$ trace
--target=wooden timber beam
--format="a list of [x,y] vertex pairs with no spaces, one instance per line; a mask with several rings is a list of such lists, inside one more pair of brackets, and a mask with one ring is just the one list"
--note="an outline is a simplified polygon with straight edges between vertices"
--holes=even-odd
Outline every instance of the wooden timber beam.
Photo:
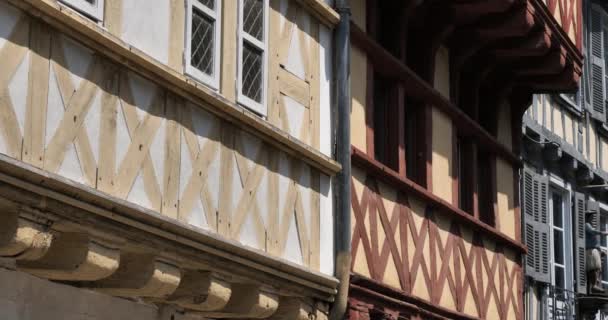
[[435,106],[451,118],[457,128],[461,131],[463,135],[469,135],[475,137],[482,148],[501,157],[504,160],[516,166],[521,166],[521,160],[507,148],[501,144],[478,124],[453,104],[437,90],[432,87],[407,66],[402,62],[389,53],[372,39],[361,29],[351,22],[351,35],[353,44],[361,48],[367,54],[370,61],[374,61],[374,69],[386,76],[395,78],[401,80],[404,84],[405,94],[409,97],[425,103],[430,106]]
[[541,56],[547,53],[552,48],[552,36],[551,31],[545,27],[534,31],[527,35],[524,39],[518,38],[514,38],[503,40],[497,46],[487,51],[497,60],[502,60],[515,59],[523,57],[532,57]]
[[457,69],[463,66],[466,62],[471,60],[475,55],[485,47],[502,39],[525,36],[534,28],[534,16],[527,6],[523,5],[516,5],[508,12],[496,17],[492,16],[472,25],[457,29],[451,38],[450,43],[450,47],[454,50],[452,62]]
[[489,237],[511,249],[523,254],[527,252],[526,248],[522,243],[515,240],[504,234],[498,230],[482,222],[474,217],[470,214],[458,208],[430,192],[425,188],[406,178],[400,176],[398,173],[370,157],[362,151],[353,146],[352,148],[352,161],[354,165],[365,169],[367,173],[372,175],[398,189],[412,194],[422,200],[427,202],[429,206],[437,208],[438,210],[450,215],[472,228],[483,231]]
[[[184,97],[217,116],[246,130],[254,133],[263,140],[289,154],[299,158],[303,161],[328,175],[333,176],[342,169],[337,162],[282,130],[243,107],[226,99],[221,95],[213,90],[192,80],[187,76],[155,60],[145,53],[117,38],[107,30],[72,10],[67,9],[55,0],[7,0],[12,4],[30,14],[41,19],[53,27],[65,33],[118,64],[131,70],[179,96]],[[321,6],[320,0],[301,0],[311,5],[315,3]]]
[[356,299],[376,301],[383,305],[387,305],[395,307],[404,313],[424,317],[419,319],[438,319],[445,320],[449,319],[468,320],[479,320],[480,318],[472,316],[431,303],[413,295],[405,293],[389,287],[379,282],[357,274],[352,274],[350,287],[351,299]]
[[505,12],[517,3],[520,3],[524,0],[483,0],[479,1],[455,1],[451,4],[453,15],[453,23],[457,25],[462,25],[471,24],[480,19],[480,17]]

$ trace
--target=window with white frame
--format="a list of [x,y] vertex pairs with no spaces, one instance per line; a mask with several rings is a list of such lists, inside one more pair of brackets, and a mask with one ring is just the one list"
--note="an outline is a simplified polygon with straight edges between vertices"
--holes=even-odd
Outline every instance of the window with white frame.
[[551,282],[552,286],[546,288],[545,296],[546,302],[546,309],[544,319],[573,319],[574,312],[573,295],[574,287],[573,289],[574,282],[572,252],[572,219],[570,207],[570,193],[562,186],[553,184],[550,189],[549,200],[549,205],[551,224],[551,261]]
[[187,74],[215,89],[219,89],[220,37],[221,0],[187,0],[186,40],[185,61]]
[[98,21],[103,21],[104,9],[104,0],[59,0],[69,6],[75,10]]
[[262,115],[266,115],[266,88],[267,64],[268,0],[239,0],[239,38],[238,83],[238,101],[245,106]]
[[567,239],[566,226],[567,225],[564,213],[564,200],[562,194],[555,190],[551,190],[552,234],[553,232],[553,252],[552,256],[553,266],[553,283],[557,288],[567,289],[567,284],[568,274],[566,268],[567,263],[566,262]]

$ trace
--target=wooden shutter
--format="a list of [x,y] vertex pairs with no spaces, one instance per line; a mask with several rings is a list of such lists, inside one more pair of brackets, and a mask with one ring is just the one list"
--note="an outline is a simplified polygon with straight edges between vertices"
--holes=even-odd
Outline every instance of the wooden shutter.
[[528,253],[526,257],[526,274],[537,281],[550,283],[549,262],[549,241],[550,227],[548,218],[549,212],[548,204],[549,190],[548,178],[538,174],[531,169],[526,167],[524,170],[523,188],[524,212],[524,239],[528,249]]
[[603,122],[606,121],[606,110],[605,99],[606,97],[604,51],[604,45],[603,24],[608,22],[603,20],[607,19],[602,8],[598,5],[593,4],[591,9],[590,30],[591,28],[590,36],[589,55],[591,74],[591,93],[591,101],[592,111],[591,116]]
[[574,198],[573,209],[575,221],[574,229],[575,237],[575,244],[574,263],[575,269],[576,289],[578,293],[587,294],[586,288],[587,282],[586,276],[585,245],[585,198],[584,194],[576,192]]

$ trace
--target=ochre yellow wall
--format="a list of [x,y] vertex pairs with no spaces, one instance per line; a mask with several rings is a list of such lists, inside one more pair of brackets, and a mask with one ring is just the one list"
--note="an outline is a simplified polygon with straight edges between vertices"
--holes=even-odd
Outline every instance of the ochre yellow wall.
[[[452,179],[451,172],[453,164],[453,125],[451,119],[433,106],[432,115],[432,192],[451,204],[452,202]],[[449,54],[447,49],[443,47],[438,50],[435,60],[434,86],[445,97],[449,99],[450,91]]]
[[[367,59],[364,53],[358,48],[351,45],[351,94],[352,98],[351,109],[351,144],[361,150],[366,152],[366,129],[365,114],[366,104],[367,82]],[[352,0],[350,4],[351,6],[352,20],[361,29],[366,30],[366,0]]]
[[359,49],[351,45],[351,93],[352,97],[351,110],[351,144],[363,151],[366,151],[366,123],[365,116],[367,77],[367,59],[363,52]]
[[357,26],[363,30],[366,30],[366,0],[352,0],[350,1],[351,11],[351,19]]
[[512,238],[516,238],[516,228],[520,227],[515,224],[515,209],[514,205],[515,187],[513,168],[510,164],[499,158],[496,160],[497,190],[497,221],[499,221],[499,230],[505,234]]
[[[519,256],[506,247],[503,254],[497,251],[497,244],[489,238],[482,236],[482,247],[480,251],[473,245],[475,228],[455,222],[451,213],[437,211],[413,194],[403,193],[399,196],[398,190],[369,176],[355,165],[353,169],[354,193],[361,216],[365,217],[361,223],[362,228],[353,231],[357,246],[353,262],[353,271],[381,282],[389,286],[450,310],[459,311],[471,316],[487,319],[498,319],[499,301],[490,295],[486,314],[479,314],[472,291],[481,287],[483,292],[478,294],[484,295],[490,282],[505,295],[511,294],[517,298],[517,286],[512,287],[512,293],[507,292],[507,285],[500,286],[511,281],[506,277],[518,276],[520,271],[517,263]],[[442,288],[438,279],[443,270],[456,283],[470,283],[468,289],[461,295],[455,294],[450,290],[449,281],[445,280]],[[514,319],[518,309],[509,303],[507,319]],[[388,250],[389,244],[384,239],[393,239],[397,250]],[[403,286],[397,270],[401,270],[409,286]],[[490,270],[496,258],[498,266],[493,275]],[[364,244],[372,251],[366,256]],[[443,252],[449,246],[454,246],[449,251]],[[353,227],[357,222],[355,217],[352,222]],[[463,261],[472,257],[468,264]],[[430,280],[428,285],[426,280],[427,274]],[[384,250],[389,255],[381,255]],[[383,219],[391,223],[382,223]],[[467,276],[467,270],[472,271]]]

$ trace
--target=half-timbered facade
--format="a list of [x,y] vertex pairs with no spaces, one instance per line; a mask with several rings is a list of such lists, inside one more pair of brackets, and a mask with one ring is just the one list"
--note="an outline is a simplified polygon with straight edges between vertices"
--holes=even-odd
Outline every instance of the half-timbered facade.
[[[521,119],[535,92],[571,92],[576,89],[583,69],[581,29],[582,13],[580,0],[542,1],[538,0],[494,1],[378,1],[353,0],[351,31],[351,84],[352,100],[351,123],[352,155],[352,269],[348,319],[524,319],[524,256],[528,250],[523,241],[519,190],[520,172]],[[534,240],[534,246],[549,244]]]
[[[577,91],[566,94],[535,95],[531,105],[523,117],[523,152],[525,168],[522,184],[524,210],[523,229],[535,227],[541,237],[550,244],[545,250],[538,250],[534,258],[529,254],[526,260],[527,276],[524,287],[527,319],[591,319],[606,317],[605,305],[608,301],[605,293],[593,291],[586,267],[585,223],[590,223],[595,230],[608,231],[608,209],[606,195],[608,176],[608,143],[606,109],[607,104],[606,69],[608,65],[608,2],[588,0],[582,2],[582,51],[584,55],[583,78]],[[608,281],[608,264],[605,253],[602,257],[602,270],[599,286],[604,286]],[[603,252],[607,249],[607,236],[601,236],[600,247]]]
[[[324,0],[1,0],[0,9],[0,254],[3,258],[0,300],[1,319],[41,319],[30,312],[48,319],[155,319],[154,305],[163,306],[158,313],[164,319],[186,316],[210,318],[325,318],[337,287],[334,271],[331,179],[341,166],[331,159],[332,29],[340,17]],[[53,296],[53,303],[36,298],[41,295]],[[5,279],[15,279],[15,292]]]

